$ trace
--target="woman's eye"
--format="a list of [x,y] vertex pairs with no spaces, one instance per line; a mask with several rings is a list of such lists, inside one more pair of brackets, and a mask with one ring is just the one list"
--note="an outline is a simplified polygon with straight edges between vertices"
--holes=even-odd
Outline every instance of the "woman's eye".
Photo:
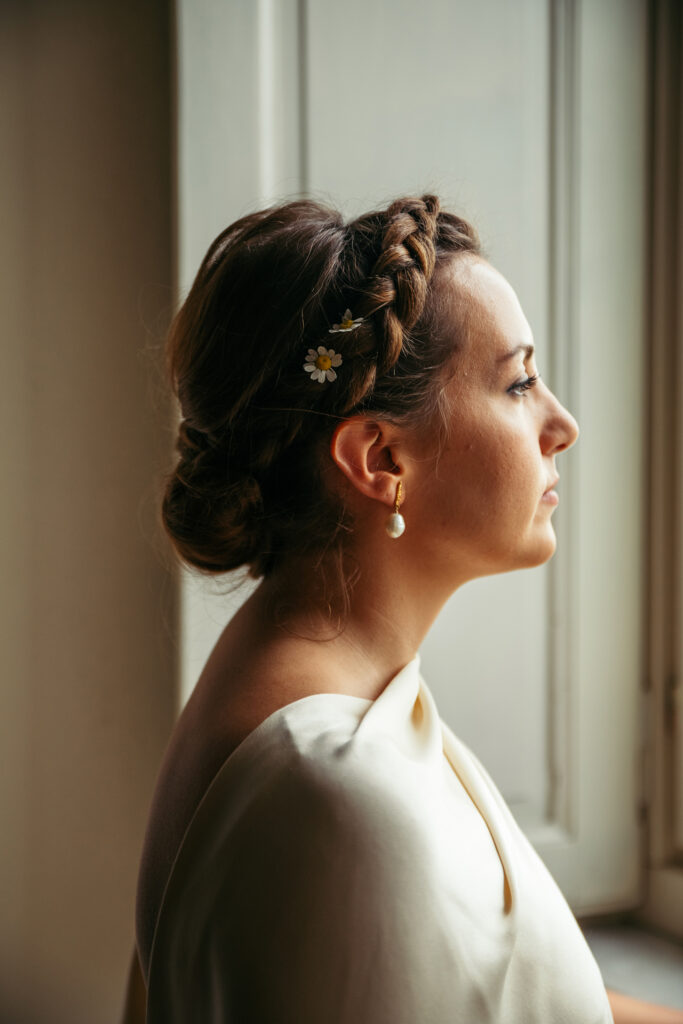
[[526,391],[533,387],[540,378],[540,374],[535,374],[535,375],[528,377],[524,380],[513,385],[508,389],[510,393],[516,394],[523,397],[525,391]]

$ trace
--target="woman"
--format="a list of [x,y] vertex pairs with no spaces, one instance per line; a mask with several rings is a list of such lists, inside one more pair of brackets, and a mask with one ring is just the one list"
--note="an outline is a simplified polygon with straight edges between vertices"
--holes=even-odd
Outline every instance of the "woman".
[[261,583],[224,630],[174,731],[157,784],[139,877],[137,937],[150,1022],[438,1023],[447,1021],[603,1024],[613,1019],[601,975],[567,904],[476,757],[441,722],[432,696],[419,671],[419,646],[449,595],[471,578],[543,564],[555,551],[556,458],[577,440],[578,426],[537,374],[530,329],[511,287],[483,257],[474,228],[429,196],[402,199],[346,224],[338,213],[309,200],[283,204],[243,217],[214,240],[169,334],[169,371],[182,408],[178,462],[163,499],[163,522],[182,560],[209,574],[245,567]]

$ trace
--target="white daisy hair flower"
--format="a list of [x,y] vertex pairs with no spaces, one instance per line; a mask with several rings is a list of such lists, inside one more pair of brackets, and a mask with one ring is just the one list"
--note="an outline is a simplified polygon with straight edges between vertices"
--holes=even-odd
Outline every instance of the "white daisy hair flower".
[[364,318],[361,317],[354,319],[350,310],[347,308],[342,316],[341,323],[332,325],[334,326],[329,329],[329,333],[334,333],[354,330],[363,322]]
[[311,375],[311,379],[323,383],[326,381],[333,381],[337,379],[337,375],[333,367],[339,367],[342,363],[342,356],[334,351],[323,346],[318,346],[317,351],[313,348],[309,349],[303,369]]

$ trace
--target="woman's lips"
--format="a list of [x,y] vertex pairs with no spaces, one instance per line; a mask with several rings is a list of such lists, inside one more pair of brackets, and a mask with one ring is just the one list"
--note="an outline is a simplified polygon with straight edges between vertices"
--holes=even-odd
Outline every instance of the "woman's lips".
[[556,491],[551,489],[542,494],[542,501],[549,504],[556,505],[559,503],[559,496]]

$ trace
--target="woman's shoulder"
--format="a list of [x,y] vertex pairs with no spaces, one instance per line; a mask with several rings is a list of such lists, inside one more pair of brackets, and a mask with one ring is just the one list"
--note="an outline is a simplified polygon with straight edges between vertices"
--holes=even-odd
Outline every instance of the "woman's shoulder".
[[151,808],[138,885],[138,938],[145,961],[165,887],[181,850],[185,863],[192,848],[195,863],[203,857],[201,843],[214,850],[217,843],[235,843],[239,832],[248,843],[245,822],[263,818],[263,830],[287,829],[286,816],[293,808],[303,827],[317,828],[331,811],[331,820],[347,820],[350,814],[370,816],[380,799],[369,800],[369,794],[397,785],[397,776],[369,744],[354,740],[359,722],[373,701],[353,694],[324,689],[325,677],[310,672],[260,671],[242,672],[212,663],[202,675],[177,724],[164,759]]
[[[249,698],[244,713],[236,716],[240,728],[233,734],[229,751],[206,793],[204,813],[209,828],[238,828],[241,819],[234,817],[235,809],[249,807],[251,816],[264,815],[266,828],[274,829],[278,814],[287,815],[293,807],[307,812],[309,825],[317,811],[347,824],[353,818],[358,829],[366,827],[375,834],[380,825],[388,831],[411,828],[419,831],[420,808],[425,804],[425,767],[434,768],[438,779],[443,758],[440,739],[440,725],[436,711],[428,728],[424,721],[417,737],[412,712],[419,685],[418,668],[416,659],[394,676],[375,699],[332,686],[329,690],[321,685],[322,675],[302,673],[286,685],[249,689],[250,695],[259,692],[258,699]],[[439,788],[429,771],[430,800]],[[424,743],[425,729],[436,743]]]
[[[195,773],[184,769],[184,777],[193,776],[199,781],[195,793],[205,793],[219,773],[230,788],[240,785],[246,776],[284,771],[288,780],[330,776],[330,781],[364,784],[377,774],[381,777],[392,752],[385,736],[375,736],[371,730],[358,728],[367,713],[389,686],[368,688],[362,678],[355,679],[351,672],[337,671],[334,663],[266,658],[252,659],[246,666],[210,660],[180,720],[169,760],[180,760],[186,768],[198,761],[202,770]],[[394,775],[390,770],[383,779],[390,782]],[[377,756],[377,745],[385,750],[383,756]]]
[[228,813],[232,801],[251,804],[254,812],[259,805],[272,823],[278,811],[288,814],[293,807],[304,808],[311,813],[331,806],[339,818],[342,806],[360,820],[365,815],[373,825],[377,823],[380,804],[386,809],[392,802],[391,795],[395,793],[398,804],[404,801],[411,766],[386,736],[367,733],[358,728],[373,701],[355,695],[332,692],[313,692],[275,708],[244,736],[226,759],[211,788],[216,790],[212,802],[214,814]]
[[[253,787],[254,796],[259,790],[258,775],[279,770],[294,776],[298,756],[300,775],[305,765],[304,749],[312,759],[315,730],[342,737],[353,722],[348,713],[355,700],[340,694],[319,695],[305,678],[278,680],[273,672],[252,681],[236,672],[221,672],[209,664],[210,672],[205,669],[173,730],[158,776],[149,814],[138,880],[138,936],[142,948],[148,947],[160,901],[175,858],[202,804],[221,778],[223,783],[222,806],[227,810],[230,788]],[[216,804],[213,813],[217,814],[221,805]]]
[[384,736],[365,736],[357,728],[372,701],[346,694],[314,693],[276,709],[243,739],[217,772],[188,827],[172,872],[165,903],[184,919],[208,914],[208,907],[218,907],[227,892],[232,900],[249,879],[277,878],[285,886],[329,872],[331,881],[341,884],[361,869],[381,887],[390,876],[409,876],[416,863],[424,863],[430,835],[420,825],[420,792],[415,783],[414,765]]
[[[372,680],[362,666],[350,666],[326,651],[286,642],[264,643],[257,650],[226,630],[211,654],[174,730],[160,771],[151,808],[138,883],[138,933],[141,951],[149,948],[164,889],[187,833],[199,834],[197,814],[202,806],[203,828],[220,833],[238,827],[237,809],[248,807],[256,817],[279,797],[281,808],[293,803],[315,807],[313,788],[328,805],[345,800],[359,814],[374,802],[366,794],[400,789],[403,799],[407,791],[404,762],[392,767],[392,740],[368,727],[368,720],[391,727],[382,708],[398,681]],[[417,685],[416,667],[413,663],[406,698],[411,705]],[[392,802],[386,794],[374,804]]]
[[[150,974],[150,1021],[185,1019],[175,1006],[181,990],[191,992],[195,1004],[221,985],[223,993],[247,992],[249,1005],[264,991],[279,993],[292,1008],[292,1019],[313,1019],[297,1009],[308,1005],[317,977],[333,1002],[347,998],[345,970],[369,969],[364,956],[355,962],[355,952],[370,944],[375,967],[379,955],[387,957],[386,984],[392,982],[397,960],[414,962],[414,950],[406,948],[399,957],[395,942],[410,946],[410,929],[423,911],[425,898],[435,907],[438,899],[428,833],[420,824],[419,805],[409,797],[416,766],[386,736],[360,728],[372,701],[346,694],[309,694],[276,710],[245,738],[220,769],[194,817],[172,871],[158,923]],[[429,989],[437,982],[437,969],[429,966]]]
[[193,874],[207,872],[222,875],[230,858],[239,850],[241,861],[264,850],[287,847],[290,856],[299,859],[306,855],[312,840],[334,846],[353,842],[372,850],[410,848],[410,834],[421,844],[420,814],[424,781],[415,765],[386,734],[359,729],[373,701],[349,694],[323,692],[307,694],[272,710],[238,743],[217,771],[189,825],[183,841],[183,861]]

